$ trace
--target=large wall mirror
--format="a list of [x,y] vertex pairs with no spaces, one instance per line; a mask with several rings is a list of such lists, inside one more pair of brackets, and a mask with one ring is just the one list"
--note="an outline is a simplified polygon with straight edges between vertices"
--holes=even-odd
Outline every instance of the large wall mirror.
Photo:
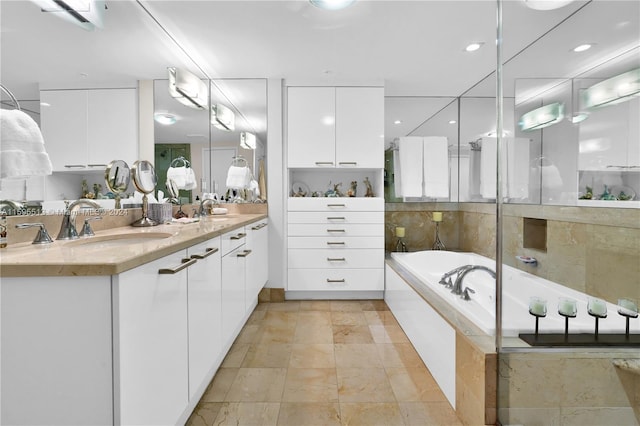
[[[510,203],[611,207],[640,207],[640,104],[638,76],[640,65],[640,19],[637,2],[593,2],[577,2],[553,12],[535,11],[515,2],[503,2],[503,14],[505,46],[503,50],[503,132],[505,151],[501,159],[504,184],[502,189],[503,201]],[[393,163],[390,142],[401,136],[447,136],[449,143],[450,202],[495,202],[495,179],[482,170],[482,162],[489,158],[496,133],[496,78],[493,72],[461,95],[449,107],[457,106],[459,114],[455,128],[456,138],[440,126],[449,121],[442,113],[445,103],[442,98],[419,98],[435,106],[428,110],[414,97],[386,97],[387,185],[386,202],[419,201],[445,201],[440,199],[400,199],[389,189],[394,187]],[[542,19],[540,26],[549,28],[521,51],[510,50],[506,41],[523,39],[526,30],[510,24],[520,22],[530,14],[532,19]],[[588,102],[600,84],[601,88],[622,84],[621,99],[613,98],[594,106]],[[551,114],[560,114],[530,127],[522,123],[540,108],[552,108]],[[422,120],[421,128],[393,124],[401,119],[398,105],[409,107],[404,114],[415,122]],[[593,46],[574,51],[580,40],[592,40]],[[565,19],[557,19],[561,12]]]

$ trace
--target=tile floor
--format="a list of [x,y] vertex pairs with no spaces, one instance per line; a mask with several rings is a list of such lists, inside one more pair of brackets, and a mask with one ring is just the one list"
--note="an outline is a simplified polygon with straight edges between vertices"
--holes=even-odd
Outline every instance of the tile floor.
[[189,426],[212,425],[286,425],[305,426],[328,425],[417,425],[461,425],[450,405],[384,302],[379,301],[293,301],[259,304],[242,330],[188,422]]

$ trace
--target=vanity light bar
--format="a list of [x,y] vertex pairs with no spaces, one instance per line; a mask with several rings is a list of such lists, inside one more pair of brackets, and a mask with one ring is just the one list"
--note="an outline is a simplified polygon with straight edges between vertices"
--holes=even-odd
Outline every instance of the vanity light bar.
[[221,130],[227,131],[231,131],[235,130],[235,116],[234,112],[223,104],[216,104],[211,106],[211,122],[213,126]]
[[640,68],[637,68],[606,80],[596,84],[583,91],[581,100],[583,109],[596,108],[609,105],[613,105],[630,100],[631,97],[640,95]]
[[205,109],[208,105],[209,101],[208,88],[206,83],[195,75],[186,70],[174,67],[168,67],[169,83],[169,92],[172,97],[184,105],[196,109]]
[[240,146],[245,149],[255,150],[256,148],[256,138],[255,134],[248,132],[241,132],[240,135]]
[[519,124],[522,131],[532,131],[550,126],[559,122],[564,118],[564,103],[552,103],[523,114],[520,119]]

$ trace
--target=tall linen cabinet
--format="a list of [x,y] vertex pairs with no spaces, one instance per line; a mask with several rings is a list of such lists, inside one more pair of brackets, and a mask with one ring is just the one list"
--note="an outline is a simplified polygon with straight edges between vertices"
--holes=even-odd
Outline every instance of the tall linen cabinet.
[[384,287],[384,209],[383,186],[384,152],[384,89],[380,87],[309,87],[289,86],[287,90],[287,183],[289,194],[287,201],[287,298],[381,298]]

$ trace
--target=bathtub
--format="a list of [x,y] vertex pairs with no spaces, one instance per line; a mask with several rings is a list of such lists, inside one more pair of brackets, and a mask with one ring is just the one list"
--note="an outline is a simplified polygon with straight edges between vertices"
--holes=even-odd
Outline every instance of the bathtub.
[[[466,265],[483,265],[495,270],[495,261],[477,254],[442,251],[422,251],[407,253],[392,253],[391,257],[417,278],[423,284],[435,292],[453,308],[487,334],[495,336],[495,281],[487,272],[480,270],[470,272],[465,276],[463,287],[471,287],[475,292],[469,301],[464,300],[439,283],[443,274],[459,266]],[[594,333],[595,318],[589,315],[587,311],[588,295],[506,265],[502,266],[503,279],[502,330],[503,336],[516,336],[520,333],[532,333],[535,329],[535,318],[528,313],[529,299],[535,296],[547,300],[547,316],[539,319],[539,333],[552,333],[564,332],[565,318],[558,314],[557,309],[559,298],[566,297],[577,299],[578,316],[569,319],[569,333]],[[625,318],[618,314],[618,305],[607,303],[607,318],[599,319],[599,333],[625,333]],[[638,319],[630,319],[630,333],[637,333],[640,329]]]

